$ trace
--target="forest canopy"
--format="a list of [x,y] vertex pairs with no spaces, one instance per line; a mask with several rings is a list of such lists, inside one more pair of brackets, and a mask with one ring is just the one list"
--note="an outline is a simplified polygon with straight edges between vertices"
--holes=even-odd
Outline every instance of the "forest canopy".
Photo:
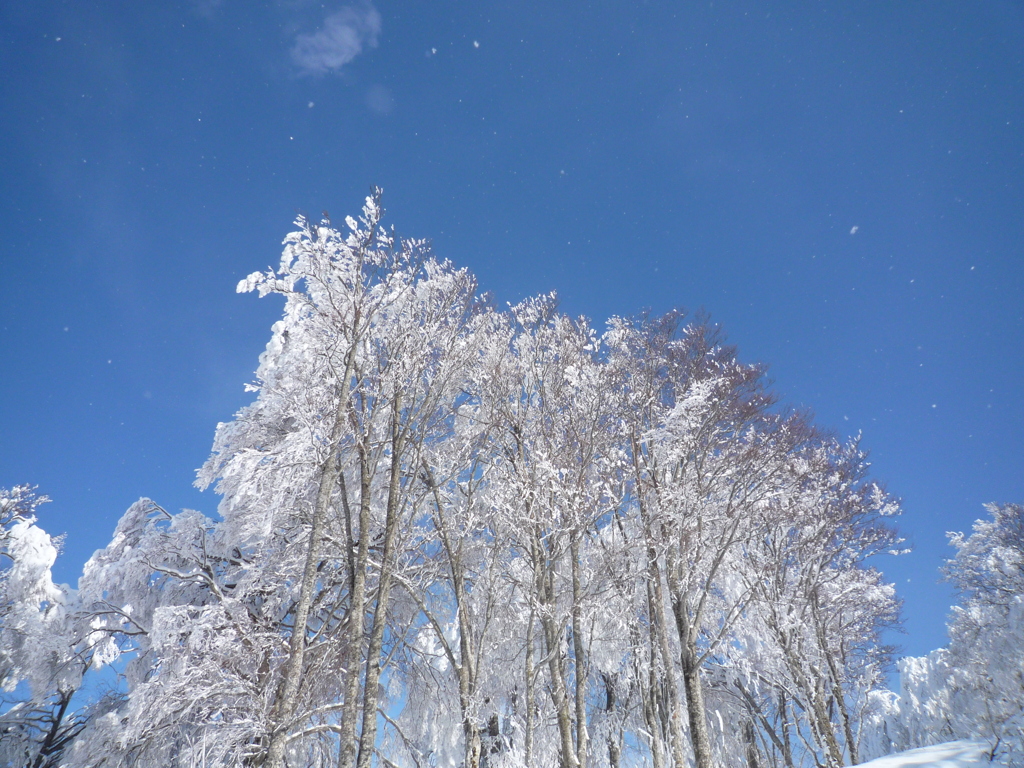
[[[143,498],[123,515],[109,545],[91,557],[76,590],[53,584],[49,573],[60,545],[35,524],[42,498],[25,485],[0,494],[0,680],[7,697],[0,710],[0,763],[27,766],[442,766],[675,767],[852,765],[898,747],[915,746],[940,721],[952,736],[991,736],[998,749],[1021,749],[1021,671],[998,678],[998,711],[975,712],[994,660],[1021,649],[1021,507],[992,507],[995,521],[960,539],[948,575],[964,595],[946,657],[902,663],[918,694],[899,700],[885,688],[893,652],[882,633],[899,624],[899,598],[875,566],[875,556],[899,552],[898,501],[870,476],[865,449],[816,427],[808,415],[779,403],[762,366],[744,363],[709,319],[678,313],[611,318],[603,331],[560,312],[554,293],[499,310],[467,271],[435,257],[425,241],[401,239],[384,224],[379,189],[343,228],[299,218],[277,269],[250,274],[237,289],[282,297],[285,309],[259,362],[253,402],[219,427],[196,484],[221,495],[217,514],[173,513]],[[933,671],[912,677],[917,662]]]

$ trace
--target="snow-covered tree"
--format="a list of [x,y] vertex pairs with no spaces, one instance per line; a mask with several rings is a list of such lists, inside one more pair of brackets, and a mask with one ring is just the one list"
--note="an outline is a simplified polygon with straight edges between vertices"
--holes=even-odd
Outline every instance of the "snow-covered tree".
[[[685,323],[682,314],[612,320],[604,334],[558,311],[553,293],[498,311],[478,296],[473,277],[383,227],[379,190],[342,229],[300,218],[276,269],[248,276],[237,289],[281,296],[286,304],[256,371],[255,400],[217,430],[212,453],[197,481],[222,495],[216,519],[189,510],[172,515],[145,498],[125,512],[109,545],[90,559],[78,588],[28,600],[32,622],[49,611],[62,622],[49,645],[84,669],[109,666],[119,679],[114,694],[95,704],[67,756],[68,766],[447,766],[451,768],[613,768],[640,763],[663,768],[812,764],[833,767],[856,758],[862,718],[876,695],[886,655],[878,631],[897,611],[892,592],[864,562],[895,542],[884,517],[897,508],[867,477],[863,454],[816,432],[806,417],[778,407],[760,366],[744,365],[708,321]],[[43,665],[14,640],[0,648],[0,672],[15,683]],[[19,589],[51,589],[38,577],[18,576]],[[30,541],[21,517],[5,527]],[[41,555],[14,561],[50,563]]]
[[949,539],[958,552],[946,567],[945,574],[961,594],[961,605],[955,608],[950,624],[950,676],[947,684],[954,699],[965,700],[962,728],[970,727],[977,736],[992,740],[994,753],[1024,760],[1024,504],[991,504],[986,507],[992,519],[977,521],[970,537],[954,533]]
[[[600,520],[620,507],[619,451],[613,440],[612,418],[604,403],[609,389],[598,357],[600,343],[585,319],[573,319],[555,311],[554,295],[525,301],[512,309],[516,332],[504,362],[489,377],[492,385],[484,390],[481,418],[497,427],[491,479],[493,502],[514,554],[526,564],[529,577],[519,585],[526,596],[530,619],[524,665],[526,758],[529,762],[534,728],[531,712],[534,680],[541,668],[535,667],[533,654],[538,651],[557,726],[559,764],[565,767],[587,765],[590,743],[588,706],[590,677],[588,646],[592,637],[590,615],[600,592],[596,576],[588,567],[587,551],[593,544]],[[532,644],[534,620],[540,630],[537,650]]]
[[90,717],[90,711],[74,699],[92,657],[89,649],[73,640],[72,591],[52,582],[51,572],[61,544],[36,524],[38,508],[50,499],[37,495],[32,487],[23,485],[0,490],[0,689],[0,764],[42,768],[57,766],[64,752],[79,734]]
[[95,716],[72,750],[72,765],[193,765],[204,759],[209,764],[238,764],[255,754],[267,728],[268,671],[279,648],[278,628],[261,616],[259,603],[236,590],[242,562],[237,551],[222,542],[213,521],[192,510],[172,515],[148,499],[140,499],[122,517],[109,545],[92,556],[79,583],[78,598],[89,632],[87,638],[102,663],[116,663],[121,681],[121,700],[110,701],[103,716]]
[[[877,572],[864,566],[865,559],[894,548],[896,536],[885,518],[898,512],[898,506],[866,478],[864,457],[855,446],[844,447],[817,433],[802,416],[777,410],[759,367],[741,365],[713,328],[699,323],[680,329],[678,316],[612,323],[610,364],[620,369],[624,441],[634,468],[634,498],[647,549],[649,658],[659,673],[647,688],[647,732],[654,764],[685,764],[690,749],[697,766],[779,760],[791,766],[807,753],[818,754],[822,763],[839,765],[855,757],[861,699],[881,684],[880,672],[887,660],[879,632],[896,619],[898,604]],[[802,694],[788,672],[771,684],[768,662],[781,672],[788,665],[806,684]],[[793,744],[793,729],[811,725],[816,736]],[[792,633],[800,633],[800,651],[794,650]]]
[[765,510],[769,508],[788,455],[807,438],[802,421],[774,415],[760,368],[738,364],[732,349],[721,345],[714,329],[700,324],[688,327],[675,339],[675,316],[641,326],[620,322],[614,325],[610,336],[618,351],[615,364],[625,366],[624,413],[634,472],[634,487],[649,552],[651,626],[668,689],[665,736],[675,765],[684,761],[681,739],[683,711],[696,766],[707,768],[717,763],[712,748],[705,695],[707,666],[714,662],[757,593],[738,577],[736,564],[753,538]]
[[45,633],[44,627],[63,603],[64,594],[52,581],[50,571],[57,557],[59,544],[35,524],[38,507],[50,500],[38,494],[29,486],[16,486],[11,489],[0,489],[0,623],[0,685],[5,690],[11,690],[22,681],[31,678],[38,670],[37,648],[39,640]]
[[881,688],[889,654],[880,633],[897,621],[899,605],[893,590],[867,562],[871,557],[895,550],[899,542],[886,518],[898,512],[898,503],[867,478],[866,457],[855,442],[845,446],[830,438],[819,438],[792,458],[789,483],[783,489],[756,545],[747,551],[745,563],[760,562],[759,568],[740,570],[746,580],[755,574],[758,598],[743,623],[741,644],[747,654],[735,668],[734,684],[762,737],[764,752],[778,756],[788,766],[794,765],[800,751],[811,750],[816,763],[830,766],[858,763],[862,723],[873,692]]
[[218,430],[213,456],[199,475],[202,486],[216,481],[221,495],[222,533],[247,557],[249,575],[272,595],[280,635],[288,642],[269,707],[266,762],[279,767],[287,752],[334,734],[341,750],[340,765],[368,766],[376,751],[380,682],[399,636],[388,626],[393,591],[405,549],[415,546],[412,526],[425,447],[448,430],[462,374],[475,353],[468,339],[479,306],[472,276],[430,256],[423,242],[400,240],[382,226],[379,194],[368,197],[361,221],[348,218],[345,236],[328,225],[300,221],[300,230],[289,237],[279,270],[250,276],[238,289],[283,294],[287,305],[258,371],[258,400]]
[[1010,503],[985,505],[991,518],[974,522],[973,534],[949,533],[950,542],[958,551],[945,565],[944,575],[958,589],[960,604],[954,607],[948,623],[949,645],[920,658],[906,658],[900,661],[900,696],[877,727],[884,732],[877,750],[920,746],[949,739],[965,738],[982,739],[990,744],[992,761],[1004,765],[1019,765],[1024,758],[1024,506]]

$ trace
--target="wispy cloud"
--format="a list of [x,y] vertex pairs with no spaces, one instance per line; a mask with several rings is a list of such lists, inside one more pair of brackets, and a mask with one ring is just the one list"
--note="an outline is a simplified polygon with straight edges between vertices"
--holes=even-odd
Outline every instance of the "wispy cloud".
[[320,75],[339,70],[367,48],[376,47],[381,29],[381,16],[373,6],[368,3],[363,5],[345,7],[327,17],[322,27],[315,32],[307,34],[299,34],[291,51],[293,60],[306,73]]
[[389,89],[382,85],[377,84],[370,87],[367,96],[367,105],[372,112],[381,115],[388,115],[393,111],[395,104],[394,98]]
[[199,15],[207,19],[213,19],[217,14],[223,4],[223,0],[193,0],[193,6]]

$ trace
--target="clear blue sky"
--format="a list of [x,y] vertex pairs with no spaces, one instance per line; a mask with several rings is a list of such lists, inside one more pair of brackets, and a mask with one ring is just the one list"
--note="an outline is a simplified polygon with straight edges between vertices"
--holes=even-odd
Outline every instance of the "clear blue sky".
[[634,2],[336,2],[208,0],[160,3],[9,0],[0,4],[0,353],[0,486],[31,482],[53,498],[39,521],[50,532],[68,534],[56,577],[72,583],[91,551],[105,544],[119,515],[140,496],[213,514],[218,498],[191,489],[194,472],[208,454],[215,426],[252,397],[243,393],[281,304],[233,292],[241,276],[276,263],[296,212],[355,213],[372,185],[383,186],[390,220],[403,235],[432,238],[438,254],[470,268],[501,303],[556,288],[566,311],[603,322],[609,315],[705,306],[749,361],[766,361],[785,400],[815,410],[820,424],[844,434],[863,433],[877,476],[906,501],[901,527],[915,554],[881,563],[906,600],[906,652],[919,654],[942,644],[951,592],[936,583],[947,531],[968,529],[987,501],[1024,501],[1024,5],[1019,2]]

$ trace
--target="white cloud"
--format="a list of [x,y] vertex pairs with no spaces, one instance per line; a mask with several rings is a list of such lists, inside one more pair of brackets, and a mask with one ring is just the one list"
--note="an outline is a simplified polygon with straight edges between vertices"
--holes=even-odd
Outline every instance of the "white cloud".
[[339,70],[357,56],[367,47],[376,48],[381,27],[381,15],[371,4],[348,6],[328,16],[320,29],[310,34],[299,34],[291,51],[293,60],[306,73],[320,75]]

